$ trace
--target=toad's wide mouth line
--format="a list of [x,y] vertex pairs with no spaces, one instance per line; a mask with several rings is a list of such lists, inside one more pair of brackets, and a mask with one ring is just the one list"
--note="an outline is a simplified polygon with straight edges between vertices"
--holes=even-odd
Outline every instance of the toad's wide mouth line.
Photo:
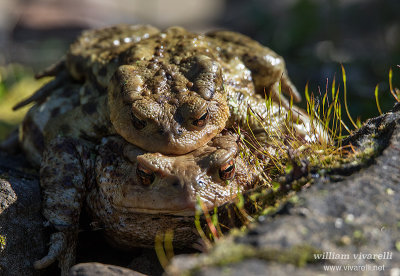
[[173,210],[163,209],[162,210],[158,209],[150,209],[144,208],[130,207],[118,205],[117,204],[114,208],[121,212],[128,213],[134,213],[146,215],[147,214],[157,214],[179,216],[195,216],[196,211],[192,208],[186,208],[177,210]]

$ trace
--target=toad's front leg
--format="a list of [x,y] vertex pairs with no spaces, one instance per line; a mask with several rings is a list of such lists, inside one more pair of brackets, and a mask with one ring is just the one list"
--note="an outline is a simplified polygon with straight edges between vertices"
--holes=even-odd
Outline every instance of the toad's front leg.
[[94,162],[90,159],[89,148],[81,144],[75,139],[67,137],[57,137],[47,144],[43,154],[40,172],[40,179],[43,198],[42,207],[44,216],[48,221],[58,232],[51,235],[49,250],[47,256],[35,262],[34,267],[39,270],[46,267],[58,259],[62,274],[66,276],[69,268],[75,263],[75,254],[76,244],[79,226],[79,218],[84,200],[86,195],[86,184],[90,178],[90,172]]
[[228,95],[230,103],[230,116],[226,126],[230,127],[238,125],[251,132],[258,141],[263,144],[270,144],[279,141],[283,141],[286,137],[290,136],[310,141],[314,141],[325,142],[329,141],[329,136],[326,132],[321,124],[316,120],[311,120],[305,112],[294,106],[287,108],[271,101],[262,98],[258,96],[253,97],[244,94],[239,91],[231,90]]

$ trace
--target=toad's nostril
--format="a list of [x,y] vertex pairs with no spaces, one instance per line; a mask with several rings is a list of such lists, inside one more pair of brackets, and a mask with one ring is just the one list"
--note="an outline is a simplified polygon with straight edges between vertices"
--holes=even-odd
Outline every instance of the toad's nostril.
[[172,185],[174,188],[178,188],[180,186],[180,182],[177,180],[178,181],[174,181],[172,184]]
[[173,128],[174,134],[176,136],[181,136],[183,132],[183,129],[179,126],[177,126]]
[[163,128],[159,128],[158,130],[158,134],[161,136],[164,136],[165,134],[165,132]]
[[203,187],[206,185],[206,182],[202,180],[198,180],[197,182],[198,186]]
[[162,137],[169,139],[173,136],[170,130],[167,129],[163,127],[160,127],[158,130],[158,134]]

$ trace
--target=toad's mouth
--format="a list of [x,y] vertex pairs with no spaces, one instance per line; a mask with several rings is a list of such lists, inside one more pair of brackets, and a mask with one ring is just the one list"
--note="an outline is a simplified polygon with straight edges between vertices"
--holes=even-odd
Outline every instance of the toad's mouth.
[[121,212],[126,213],[148,214],[160,214],[164,215],[185,216],[194,216],[196,211],[194,210],[196,209],[189,209],[189,208],[178,210],[159,209],[139,208],[123,206],[115,206],[115,210],[116,209]]
[[[164,215],[183,216],[194,216],[196,213],[196,203],[192,203],[180,208],[176,208],[172,209],[162,208],[156,209],[158,208],[149,208],[129,206],[118,205],[114,205],[114,208],[118,210],[120,212],[126,213],[149,214],[160,214]],[[203,207],[208,211],[213,210],[213,209],[215,205],[210,202],[203,202]],[[203,209],[198,206],[198,207],[201,211]]]

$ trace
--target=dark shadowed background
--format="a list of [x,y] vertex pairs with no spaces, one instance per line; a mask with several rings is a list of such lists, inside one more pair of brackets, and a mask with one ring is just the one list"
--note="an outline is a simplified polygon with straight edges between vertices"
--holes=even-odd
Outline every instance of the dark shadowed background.
[[378,114],[375,102],[374,90],[376,85],[380,84],[380,101],[383,112],[389,110],[394,101],[389,92],[388,83],[389,68],[393,67],[394,85],[399,87],[400,79],[400,68],[396,66],[400,61],[400,0],[252,0],[248,1],[232,0],[100,0],[0,0],[0,139],[24,116],[9,112],[11,103],[32,92],[40,85],[32,80],[32,74],[56,62],[67,51],[68,46],[83,29],[100,27],[118,23],[147,23],[163,28],[173,25],[180,25],[190,30],[201,32],[213,29],[228,29],[244,33],[273,49],[285,58],[291,79],[302,93],[307,82],[311,91],[317,94],[324,93],[327,80],[331,83],[334,75],[339,83],[341,79],[340,63],[344,65],[347,75],[350,109],[354,118],[359,116],[364,120]]

